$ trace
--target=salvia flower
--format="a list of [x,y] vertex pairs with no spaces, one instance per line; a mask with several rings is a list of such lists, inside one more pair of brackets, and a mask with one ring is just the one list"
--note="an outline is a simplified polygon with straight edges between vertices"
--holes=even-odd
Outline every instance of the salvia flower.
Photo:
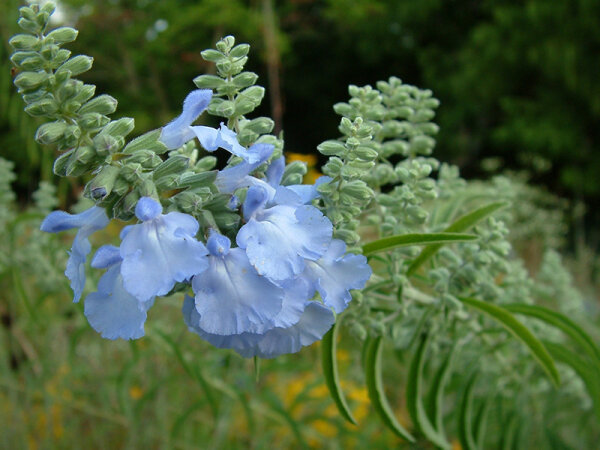
[[142,223],[126,227],[123,232],[120,253],[122,259],[121,272],[126,290],[140,300],[145,301],[153,297],[167,294],[174,286],[176,282],[183,282],[205,270],[208,266],[206,246],[194,238],[199,228],[198,222],[190,215],[174,211],[163,216],[161,203],[149,197],[143,197],[138,202],[135,209],[135,214]]
[[70,281],[74,294],[73,302],[78,302],[84,289],[85,281],[85,263],[88,255],[91,251],[91,245],[88,238],[95,232],[106,227],[110,222],[103,208],[95,206],[79,214],[72,214],[62,211],[53,211],[43,221],[40,228],[42,231],[54,233],[74,228],[79,229],[73,242],[66,268],[65,274]]

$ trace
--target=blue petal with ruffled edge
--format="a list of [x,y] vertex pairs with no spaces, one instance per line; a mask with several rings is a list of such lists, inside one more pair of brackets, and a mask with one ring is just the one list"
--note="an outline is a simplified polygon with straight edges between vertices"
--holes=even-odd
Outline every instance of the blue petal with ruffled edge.
[[194,238],[199,228],[198,222],[190,215],[174,212],[164,215],[160,213],[162,208],[157,201],[149,197],[142,197],[136,206],[136,215],[143,223],[131,226],[125,234],[120,247],[120,254],[123,260],[121,270],[126,290],[142,302],[153,297],[167,294],[174,286],[176,282],[182,282],[205,270],[208,266],[206,246]]
[[273,281],[278,282],[291,279],[303,272],[305,265],[305,259],[312,260],[317,260],[327,251],[332,237],[332,223],[316,208],[309,205],[294,206],[278,205],[258,212],[239,230],[236,240],[239,247],[245,249],[249,260],[259,273]]
[[87,257],[91,250],[91,245],[88,239],[94,232],[108,226],[109,220],[103,208],[95,206],[79,214],[70,214],[63,211],[53,211],[43,221],[40,228],[42,231],[54,233],[74,228],[80,228],[75,237],[66,266],[65,274],[69,280],[74,293],[74,302],[78,302],[84,289],[85,281],[85,264]]
[[212,97],[212,91],[208,89],[203,90],[196,90],[191,92],[184,101],[182,114],[167,125],[162,129],[160,139],[169,149],[177,149],[196,136],[190,126],[208,106]]
[[235,166],[226,168],[218,172],[215,183],[221,193],[232,193],[237,189],[249,186],[253,184],[253,180],[250,180],[249,174],[265,162],[266,162],[273,152],[274,146],[270,144],[257,143],[250,147],[248,151],[258,155],[258,159],[255,163],[250,163],[243,161],[239,164]]
[[338,315],[346,308],[351,299],[350,289],[362,289],[372,274],[372,270],[368,264],[365,255],[346,254],[346,245],[342,240],[333,239],[326,253],[318,261],[307,261],[305,270],[301,277],[309,281],[320,294],[325,305],[332,307]]
[[241,157],[244,161],[250,164],[258,163],[262,159],[262,154],[257,147],[253,146],[247,149],[238,142],[236,133],[228,128],[223,122],[218,130],[207,126],[194,126],[189,128],[196,136],[204,149],[210,152],[214,151],[218,148],[222,148],[237,156]]
[[125,339],[137,339],[144,336],[144,326],[147,316],[147,312],[154,302],[154,298],[141,302],[124,289],[120,263],[109,268],[107,272],[100,278],[97,291],[90,294],[84,299],[84,313],[90,324],[104,338],[113,340],[118,338]]
[[335,320],[334,316],[331,310],[316,302],[305,302],[302,308],[303,312],[298,321],[287,327],[276,327],[262,334],[246,333],[224,336],[207,333],[199,327],[200,316],[195,307],[194,300],[186,296],[182,310],[185,322],[189,329],[218,348],[227,348],[232,349],[242,356],[248,358],[256,356],[263,358],[273,358],[283,354],[298,352],[304,346],[310,345],[316,341],[322,339],[323,335],[330,329]]
[[281,310],[285,291],[259,275],[249,262],[245,252],[239,248],[229,249],[225,244],[213,242],[217,240],[230,241],[225,237],[214,232],[208,239],[207,245],[212,254],[209,258],[209,268],[192,279],[192,287],[195,293],[196,309],[200,316],[198,326],[208,333],[220,335],[231,335],[245,332],[262,333],[274,326],[273,319]]

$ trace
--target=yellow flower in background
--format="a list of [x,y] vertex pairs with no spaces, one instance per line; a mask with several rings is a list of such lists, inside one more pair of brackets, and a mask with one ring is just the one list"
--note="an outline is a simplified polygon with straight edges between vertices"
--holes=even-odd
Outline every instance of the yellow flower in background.
[[290,152],[286,152],[286,158],[288,162],[299,161],[306,163],[308,170],[303,179],[303,184],[313,184],[322,174],[319,170],[315,168],[318,161],[317,155],[313,154],[306,154]]

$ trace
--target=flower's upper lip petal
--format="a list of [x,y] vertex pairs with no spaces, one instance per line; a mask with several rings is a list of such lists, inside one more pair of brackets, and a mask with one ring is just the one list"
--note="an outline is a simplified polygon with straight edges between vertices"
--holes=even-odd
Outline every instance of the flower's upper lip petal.
[[191,91],[184,101],[182,114],[164,127],[161,132],[160,140],[170,149],[177,149],[194,137],[194,133],[190,128],[190,126],[208,106],[212,97],[212,90],[207,89]]

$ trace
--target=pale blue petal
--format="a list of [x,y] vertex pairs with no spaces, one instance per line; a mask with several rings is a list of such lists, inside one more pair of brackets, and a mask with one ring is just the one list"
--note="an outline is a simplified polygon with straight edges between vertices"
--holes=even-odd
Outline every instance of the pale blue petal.
[[285,159],[282,155],[281,157],[277,159],[272,161],[266,173],[267,181],[271,186],[275,188],[280,185],[285,168]]
[[258,210],[263,208],[266,204],[268,200],[269,194],[266,189],[261,186],[251,186],[247,191],[245,200],[243,206],[243,214],[245,219],[247,220],[252,217]]
[[372,274],[372,270],[368,264],[365,255],[345,254],[346,246],[343,241],[334,239],[325,255],[317,261],[307,261],[305,271],[302,276],[311,282],[322,298],[325,305],[330,306],[339,314],[346,308],[351,299],[350,289],[362,289]]
[[54,211],[47,216],[41,225],[41,230],[47,232],[58,232],[74,228],[80,228],[75,237],[66,266],[65,274],[70,281],[71,287],[74,293],[74,302],[78,302],[85,286],[85,264],[87,257],[91,250],[91,245],[88,239],[90,235],[106,226],[109,222],[104,209],[100,207],[95,206],[81,213],[73,215],[62,211]]
[[135,212],[136,217],[142,221],[146,221],[154,219],[159,216],[162,212],[162,206],[159,202],[154,199],[150,197],[143,197],[138,200],[136,205]]
[[316,181],[314,185],[293,185],[287,186],[284,188],[294,192],[301,200],[302,204],[308,204],[313,200],[319,197],[320,195],[317,189],[320,185],[331,181],[331,178],[327,176],[320,176]]
[[106,339],[136,339],[144,336],[144,325],[147,315],[147,310],[153,305],[153,298],[146,302],[140,302],[124,289],[119,265],[113,265],[100,279],[97,292],[92,293],[87,296],[84,303],[84,313],[92,327]]
[[120,250],[118,247],[111,245],[104,245],[97,250],[91,262],[91,267],[99,269],[105,269],[117,263],[121,262]]
[[191,216],[177,212],[173,212],[166,215],[161,215],[153,220],[132,226],[122,241],[120,252],[123,259],[122,272],[125,288],[138,299],[144,301],[152,297],[167,294],[174,286],[176,282],[182,282],[203,271],[209,266],[206,257],[208,252],[203,244],[194,238],[198,230],[198,222]]
[[249,179],[248,175],[262,164],[268,160],[274,150],[274,146],[270,144],[259,144],[252,145],[247,152],[258,155],[254,163],[243,161],[239,164],[235,166],[226,168],[222,170],[217,174],[216,185],[222,193],[232,193],[237,189],[241,187],[246,187],[252,185],[253,181]]
[[298,352],[302,347],[310,345],[315,342],[322,339],[324,335],[331,327],[336,320],[331,310],[316,302],[309,302],[299,322],[291,327],[285,328],[275,328],[267,332],[252,351],[247,351],[239,352],[242,356],[247,357],[257,356],[263,358],[273,358],[283,354],[294,353]]
[[78,214],[72,214],[62,211],[53,211],[45,218],[40,227],[41,231],[54,233],[63,231],[74,228],[85,228],[88,236],[94,232],[105,227],[110,222],[103,208],[94,206]]
[[198,139],[204,149],[210,152],[215,151],[219,146],[219,130],[206,126],[195,126],[190,128]]
[[209,268],[193,278],[192,285],[195,295],[197,312],[201,315],[198,326],[208,333],[223,335],[239,334],[245,332],[262,333],[273,326],[271,320],[281,311],[284,294],[283,290],[259,275],[250,263],[244,251],[238,248],[233,248],[223,257],[209,256]]
[[160,140],[170,149],[177,149],[190,140],[194,138],[194,133],[190,128],[190,126],[206,108],[209,104],[212,96],[212,90],[204,89],[206,90],[196,90],[191,92],[184,101],[182,114],[163,128],[161,133]]
[[307,205],[296,207],[285,205],[279,205],[265,210],[250,220],[239,231],[236,239],[239,247],[245,249],[249,259],[259,274],[263,275],[274,281],[279,281],[291,279],[302,272],[305,266],[305,259],[316,260],[326,252],[332,237],[332,224],[317,208]]

